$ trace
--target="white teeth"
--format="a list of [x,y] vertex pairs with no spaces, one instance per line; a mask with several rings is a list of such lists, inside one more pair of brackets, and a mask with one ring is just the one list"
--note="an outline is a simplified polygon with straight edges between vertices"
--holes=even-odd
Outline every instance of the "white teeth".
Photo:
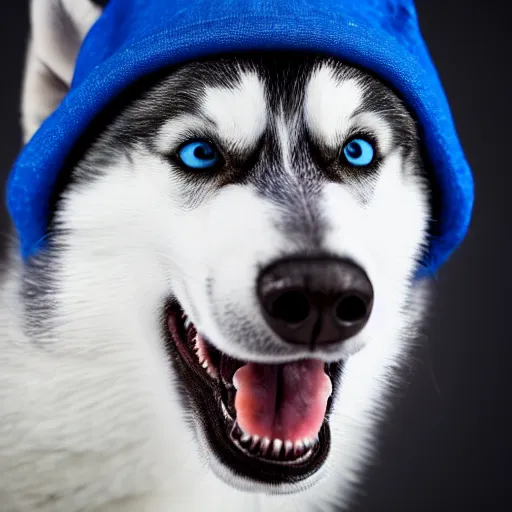
[[[294,442],[290,440],[283,441],[280,439],[271,439],[267,437],[260,438],[260,436],[248,434],[241,429],[235,420],[233,429],[231,433],[233,439],[239,442],[245,449],[253,454],[257,453],[261,456],[268,457],[275,459],[279,459],[283,458],[288,459],[292,457],[300,458],[307,455],[316,443],[310,438],[305,438],[302,440]],[[224,415],[229,419],[229,415],[223,403],[222,410]]]
[[271,444],[271,440],[267,437],[264,437],[261,442],[261,450],[262,454],[266,454]]
[[251,443],[251,449],[257,448],[256,447],[260,439],[259,436],[255,435],[256,436],[252,436]]
[[218,375],[217,368],[213,367],[210,361],[208,352],[204,343],[198,332],[193,339],[193,349],[196,354],[199,363],[207,372],[210,377],[217,379]]
[[226,406],[225,406],[223,401],[221,399],[221,404],[222,412],[225,418],[229,420],[231,420],[231,418],[228,411],[227,412]]
[[191,325],[191,322],[187,317],[184,322],[185,331],[186,330],[188,330]]
[[218,373],[215,368],[214,368],[210,366],[209,365],[207,361],[205,361],[202,366],[207,372],[209,376],[215,379],[218,377]]
[[275,439],[273,443],[273,447],[272,452],[273,456],[277,458],[279,455],[281,451],[283,444],[283,442],[279,439]]
[[239,381],[236,373],[235,373],[232,380],[233,385],[236,390],[240,389],[239,388]]

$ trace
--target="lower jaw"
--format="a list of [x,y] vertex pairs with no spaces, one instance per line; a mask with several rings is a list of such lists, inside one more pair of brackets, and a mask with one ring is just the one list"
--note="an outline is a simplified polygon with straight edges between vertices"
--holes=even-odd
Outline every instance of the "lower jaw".
[[[194,365],[192,352],[188,343],[183,343],[183,338],[179,339],[175,336],[169,336],[168,348],[180,374],[182,382],[186,383],[186,396],[191,401],[195,419],[200,425],[201,433],[214,457],[228,472],[254,484],[278,486],[304,483],[317,473],[324,464],[330,452],[331,437],[328,419],[332,396],[329,402],[324,420],[316,439],[312,439],[309,446],[299,447],[283,442],[279,445],[272,441],[244,435],[225,402],[225,392],[198,363]],[[330,364],[331,379],[339,380],[341,369],[341,363]]]
[[197,416],[202,434],[206,441],[209,450],[221,465],[228,469],[230,473],[256,484],[263,484],[273,486],[299,484],[311,478],[324,464],[330,452],[331,436],[327,418],[319,431],[317,443],[303,456],[289,461],[260,457],[255,449],[233,436],[233,431],[236,427],[236,420],[226,417],[218,411],[223,409],[222,400],[218,396],[214,400],[198,393],[191,396],[197,411],[204,411]]

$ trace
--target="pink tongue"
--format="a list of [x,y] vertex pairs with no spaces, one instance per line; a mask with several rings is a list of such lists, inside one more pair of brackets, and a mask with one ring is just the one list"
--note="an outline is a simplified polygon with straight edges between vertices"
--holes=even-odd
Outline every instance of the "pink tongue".
[[308,360],[280,365],[270,365],[250,363],[238,369],[234,376],[233,381],[237,389],[235,404],[238,424],[246,434],[263,438],[289,440],[293,442],[301,441],[305,438],[315,439],[319,432],[326,413],[327,402],[332,390],[331,381],[324,371],[324,363],[317,360]]

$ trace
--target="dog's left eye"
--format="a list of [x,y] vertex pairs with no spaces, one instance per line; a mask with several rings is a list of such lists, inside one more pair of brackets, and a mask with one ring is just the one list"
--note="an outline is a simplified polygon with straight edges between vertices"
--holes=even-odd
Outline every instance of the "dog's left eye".
[[221,155],[213,144],[204,140],[198,140],[196,141],[188,142],[181,146],[178,152],[178,157],[182,164],[188,168],[195,170],[201,170],[210,169],[218,166],[221,162]]
[[344,146],[343,151],[345,158],[349,164],[358,167],[367,166],[371,164],[374,158],[375,151],[373,145],[365,139],[357,138],[353,139]]

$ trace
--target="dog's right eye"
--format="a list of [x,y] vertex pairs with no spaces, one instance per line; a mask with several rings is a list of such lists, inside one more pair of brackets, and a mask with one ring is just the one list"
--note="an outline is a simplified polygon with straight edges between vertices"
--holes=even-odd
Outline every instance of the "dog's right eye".
[[222,157],[216,147],[211,143],[205,140],[198,140],[194,141],[190,141],[182,145],[178,152],[178,157],[183,166],[192,170],[207,170],[219,167],[222,163]]
[[375,155],[375,150],[371,142],[363,138],[354,138],[345,145],[343,149],[344,157],[349,164],[356,167],[364,167],[371,164]]

